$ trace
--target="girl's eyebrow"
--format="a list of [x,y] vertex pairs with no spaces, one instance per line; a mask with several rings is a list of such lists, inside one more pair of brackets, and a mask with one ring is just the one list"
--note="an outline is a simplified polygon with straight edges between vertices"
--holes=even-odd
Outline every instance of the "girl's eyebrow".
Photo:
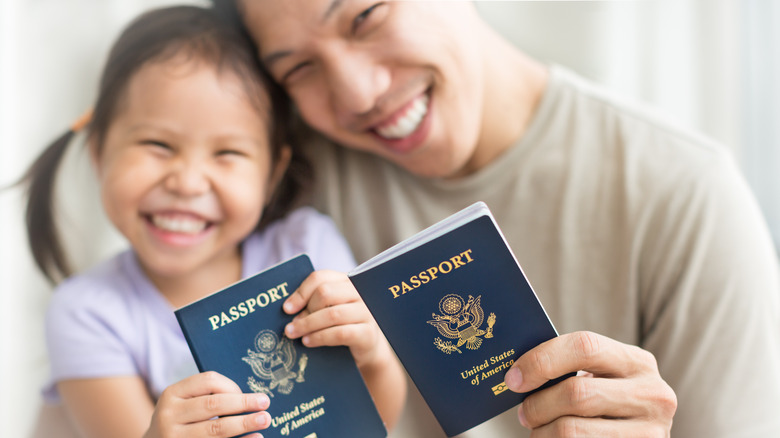
[[156,125],[152,123],[146,122],[140,122],[129,126],[126,130],[127,133],[134,133],[138,131],[145,130],[152,130],[157,131],[172,132],[172,130],[160,125]]

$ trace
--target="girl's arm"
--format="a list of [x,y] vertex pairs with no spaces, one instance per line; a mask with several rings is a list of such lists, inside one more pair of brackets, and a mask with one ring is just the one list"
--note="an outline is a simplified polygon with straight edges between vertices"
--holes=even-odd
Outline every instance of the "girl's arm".
[[367,308],[345,273],[335,271],[321,270],[310,274],[301,285],[284,303],[284,310],[289,314],[298,313],[291,323],[286,326],[285,333],[290,339],[301,338],[304,345],[308,347],[331,346],[343,345],[349,347],[368,389],[387,428],[391,430],[400,416],[406,397],[407,383],[403,369]]
[[384,336],[379,332],[380,338],[377,343],[373,360],[364,362],[358,365],[359,370],[373,398],[379,412],[388,429],[391,430],[397,422],[402,412],[407,392],[407,382],[405,373],[401,365]]
[[154,405],[142,379],[136,376],[92,379],[65,380],[56,385],[68,412],[82,437],[93,438],[112,436],[118,438],[140,438],[148,427],[154,409]]
[[155,406],[146,389],[143,379],[137,376],[71,380],[60,382],[57,387],[69,412],[82,435],[87,438],[113,437],[122,438],[230,437],[267,428],[272,420],[266,410],[270,404],[266,394],[242,394],[240,388],[229,379],[217,373],[207,372],[189,377],[166,388]]

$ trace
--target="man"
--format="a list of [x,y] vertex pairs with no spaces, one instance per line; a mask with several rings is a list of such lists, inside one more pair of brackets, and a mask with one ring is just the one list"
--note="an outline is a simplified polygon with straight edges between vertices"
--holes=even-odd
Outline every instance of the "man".
[[[340,225],[361,261],[475,201],[487,202],[561,336],[523,355],[505,376],[509,389],[525,393],[550,378],[580,369],[586,373],[529,396],[516,412],[508,412],[462,435],[466,437],[523,436],[521,424],[538,436],[617,436],[754,437],[780,436],[780,422],[776,414],[780,401],[780,289],[776,256],[759,210],[727,152],[721,147],[662,122],[592,86],[564,68],[539,64],[508,43],[481,20],[472,4],[464,2],[388,2],[372,0],[242,0],[239,9],[267,70],[289,92],[305,122],[337,144],[321,141],[311,147],[320,177],[318,205]],[[419,398],[412,397],[394,437],[443,436]]]

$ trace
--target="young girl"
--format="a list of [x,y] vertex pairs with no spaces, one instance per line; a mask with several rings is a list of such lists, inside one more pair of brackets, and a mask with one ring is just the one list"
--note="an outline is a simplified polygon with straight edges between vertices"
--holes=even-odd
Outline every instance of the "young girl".
[[69,277],[71,273],[52,218],[52,190],[54,173],[75,128],[49,147],[29,170],[28,235],[36,262],[51,281],[67,277],[55,290],[47,316],[47,340],[53,376],[45,394],[50,401],[62,400],[83,435],[90,437],[234,436],[264,429],[270,424],[269,399],[265,394],[241,394],[237,384],[215,373],[198,373],[172,310],[301,252],[308,253],[318,270],[285,302],[285,311],[298,314],[285,330],[290,337],[302,337],[305,346],[348,345],[388,427],[398,418],[405,395],[405,378],[386,341],[343,272],[355,264],[348,248],[329,220],[308,208],[293,209],[309,170],[289,141],[288,105],[285,99],[260,70],[253,47],[229,25],[222,24],[209,10],[193,7],[173,7],[149,12],[132,23],[115,43],[105,67],[87,137],[106,215],[133,247],[81,275]]

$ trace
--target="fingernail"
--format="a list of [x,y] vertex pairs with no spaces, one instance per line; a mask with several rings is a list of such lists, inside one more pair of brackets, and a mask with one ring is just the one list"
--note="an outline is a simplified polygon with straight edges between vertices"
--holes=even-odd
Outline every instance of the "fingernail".
[[287,336],[291,338],[295,336],[295,328],[293,324],[292,323],[288,323],[285,328],[285,332]]
[[260,393],[256,395],[256,399],[258,404],[259,409],[263,409],[267,408],[270,404],[270,399],[267,394],[262,393]]
[[285,301],[285,302],[283,305],[284,310],[288,313],[291,313],[293,310],[293,303],[288,300],[289,301]]
[[522,374],[518,368],[513,367],[506,373],[505,378],[505,382],[508,388],[514,392],[518,392],[522,384],[523,380]]
[[521,425],[529,429],[530,429],[530,427],[524,413],[523,405],[522,402],[519,406],[518,411],[518,418]]
[[265,412],[260,412],[255,418],[257,427],[264,429],[268,427],[269,426],[271,422],[271,418],[269,413]]

